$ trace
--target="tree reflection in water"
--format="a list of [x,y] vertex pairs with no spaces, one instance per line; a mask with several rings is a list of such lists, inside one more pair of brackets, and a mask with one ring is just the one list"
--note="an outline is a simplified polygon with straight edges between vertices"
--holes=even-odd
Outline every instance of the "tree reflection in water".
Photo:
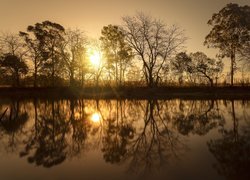
[[[182,135],[188,135],[189,133],[201,135],[206,135],[208,132],[216,127],[223,125],[225,122],[224,118],[220,111],[218,107],[218,102],[214,100],[198,101],[188,101],[182,102],[184,101],[180,100],[179,109],[180,110],[174,114],[176,114],[173,118],[174,123],[178,130]],[[215,109],[215,105],[216,103],[216,107]]]
[[144,123],[136,135],[135,139],[133,140],[129,154],[131,157],[130,171],[131,170],[142,175],[147,175],[147,173],[151,174],[153,172],[160,170],[162,166],[169,162],[172,157],[177,158],[180,152],[184,150],[184,145],[182,144],[178,135],[173,129],[171,122],[170,115],[168,109],[167,103],[163,101],[151,100],[145,103],[141,106],[142,108]]
[[217,169],[219,174],[224,176],[228,179],[250,179],[250,171],[249,173],[250,161],[250,120],[249,115],[244,114],[243,118],[249,118],[245,120],[245,125],[243,125],[239,133],[239,120],[236,116],[235,107],[235,103],[232,99],[231,104],[231,109],[230,113],[233,121],[232,125],[232,129],[227,129],[224,127],[221,128],[220,131],[222,138],[210,140],[208,144],[209,149],[215,157],[218,163],[213,166]]
[[25,149],[19,154],[22,156],[28,156],[28,161],[31,163],[36,163],[36,165],[42,165],[45,167],[50,167],[61,163],[68,157],[76,156],[80,153],[85,140],[87,136],[88,123],[85,118],[84,107],[83,101],[70,100],[65,102],[66,101],[56,101],[52,100],[38,103],[34,100],[34,108],[36,112],[35,119],[35,124],[34,135],[27,141]]
[[4,142],[7,151],[14,152],[15,152],[22,142],[23,138],[27,135],[27,130],[25,129],[25,125],[27,122],[29,117],[27,112],[24,107],[20,107],[20,103],[18,99],[17,101],[12,101],[6,104],[7,108],[6,107],[7,110],[5,114],[2,118],[0,124],[0,138],[4,139],[6,138],[3,138],[7,136],[7,140],[6,145]]
[[[84,154],[94,149],[101,150],[104,159],[107,163],[118,164],[125,164],[129,172],[144,176],[161,170],[161,167],[171,164],[175,160],[179,160],[186,151],[187,147],[184,140],[191,134],[200,136],[209,133],[212,129],[219,128],[222,135],[222,139],[214,139],[208,142],[209,149],[218,161],[216,167],[219,172],[227,177],[234,177],[234,175],[241,173],[244,177],[249,163],[249,159],[248,155],[250,150],[249,140],[250,134],[250,123],[242,129],[239,133],[234,101],[231,102],[231,113],[233,121],[233,128],[231,131],[224,128],[227,117],[225,111],[228,107],[227,103],[221,103],[224,101],[212,100],[102,100],[87,100],[83,99],[53,100],[41,100],[35,99],[31,101],[4,101],[0,105],[0,115],[7,108],[9,109],[1,121],[0,126],[0,140],[5,148],[13,153],[19,151],[20,157],[27,158],[28,162],[34,164],[48,168],[59,164],[67,160]],[[244,112],[241,118],[249,119],[249,116],[245,110],[246,105],[249,109],[249,102],[244,104],[236,104]]]
[[[39,106],[39,114],[35,120],[35,136],[30,139],[27,143],[24,151],[19,154],[22,156],[28,155],[28,161],[31,163],[35,162],[37,166],[38,165],[42,165],[45,167],[50,167],[54,165],[58,164],[65,160],[66,154],[65,148],[67,147],[66,143],[65,134],[69,131],[69,127],[67,125],[68,121],[65,121],[65,112],[61,112],[60,103],[56,103],[53,101],[49,101]],[[36,110],[37,105],[35,101],[34,105]],[[33,154],[31,154],[32,152],[33,150]]]

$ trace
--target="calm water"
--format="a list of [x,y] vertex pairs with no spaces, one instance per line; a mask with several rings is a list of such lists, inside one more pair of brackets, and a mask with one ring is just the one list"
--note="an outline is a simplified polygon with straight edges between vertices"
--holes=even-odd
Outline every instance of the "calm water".
[[38,99],[22,100],[0,99],[0,116],[8,108],[6,113],[0,124],[0,179],[214,179],[249,179],[250,175],[250,101],[236,100],[232,101],[226,100],[103,100],[68,99],[60,100],[42,100]]

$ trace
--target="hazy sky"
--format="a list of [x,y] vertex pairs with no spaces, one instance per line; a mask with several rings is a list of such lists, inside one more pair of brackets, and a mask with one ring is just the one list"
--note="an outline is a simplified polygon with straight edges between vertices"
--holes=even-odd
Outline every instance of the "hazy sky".
[[233,1],[225,0],[122,0],[42,0],[0,0],[0,31],[7,32],[5,31],[17,32],[21,30],[24,31],[28,25],[33,25],[37,22],[48,20],[56,22],[62,25],[66,28],[79,28],[85,31],[88,36],[95,38],[99,38],[102,27],[109,24],[121,24],[121,17],[125,15],[133,15],[138,11],[147,13],[154,17],[162,19],[167,24],[176,24],[182,27],[186,31],[186,35],[189,39],[186,44],[188,52],[202,51],[213,57],[216,50],[209,50],[203,46],[204,37],[208,34],[210,28],[207,24],[208,19],[212,16],[213,13],[217,12],[228,3],[235,2],[241,5],[250,5],[250,0],[237,0]]

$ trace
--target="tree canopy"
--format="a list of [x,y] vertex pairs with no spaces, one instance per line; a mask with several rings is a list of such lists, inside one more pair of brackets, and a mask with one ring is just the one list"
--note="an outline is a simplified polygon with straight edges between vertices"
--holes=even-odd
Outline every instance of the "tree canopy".
[[0,62],[0,64],[4,69],[6,74],[10,74],[13,78],[15,81],[13,82],[15,86],[20,86],[20,77],[22,74],[24,75],[28,73],[28,68],[27,64],[18,57],[15,55],[10,54],[6,54],[2,59]]
[[232,3],[228,4],[217,13],[213,14],[211,19],[207,23],[212,26],[212,29],[206,37],[204,42],[208,47],[217,48],[220,50],[218,54],[222,57],[229,57],[231,60],[231,85],[233,85],[233,81],[234,71],[236,64],[236,54],[241,52],[244,48],[250,41],[250,7],[246,5],[247,6],[240,6],[237,4]]
[[110,73],[112,73],[112,69],[114,69],[114,74],[113,72],[114,78],[115,76],[116,85],[121,85],[124,80],[124,73],[132,58],[132,50],[129,46],[127,42],[125,40],[125,35],[121,28],[115,25],[109,25],[103,27],[102,32],[101,30],[102,35],[100,39],[102,43],[102,48],[107,59],[107,67]]

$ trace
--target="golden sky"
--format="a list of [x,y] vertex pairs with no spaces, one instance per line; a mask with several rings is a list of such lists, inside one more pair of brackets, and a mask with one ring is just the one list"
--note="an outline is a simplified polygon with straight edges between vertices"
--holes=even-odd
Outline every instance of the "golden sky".
[[4,32],[9,31],[13,32],[24,31],[28,25],[33,25],[37,22],[41,22],[45,20],[49,20],[60,24],[67,28],[79,28],[85,31],[88,36],[95,38],[99,38],[102,27],[109,24],[122,24],[121,17],[127,15],[133,15],[138,11],[147,13],[154,17],[162,19],[167,24],[176,24],[185,29],[186,35],[189,39],[186,44],[188,52],[202,51],[213,57],[216,51],[208,49],[203,46],[204,39],[210,29],[207,22],[213,13],[217,12],[228,3],[235,2],[241,5],[250,5],[250,0],[236,0],[232,1],[226,0],[122,0],[42,0],[0,0],[0,31]]

